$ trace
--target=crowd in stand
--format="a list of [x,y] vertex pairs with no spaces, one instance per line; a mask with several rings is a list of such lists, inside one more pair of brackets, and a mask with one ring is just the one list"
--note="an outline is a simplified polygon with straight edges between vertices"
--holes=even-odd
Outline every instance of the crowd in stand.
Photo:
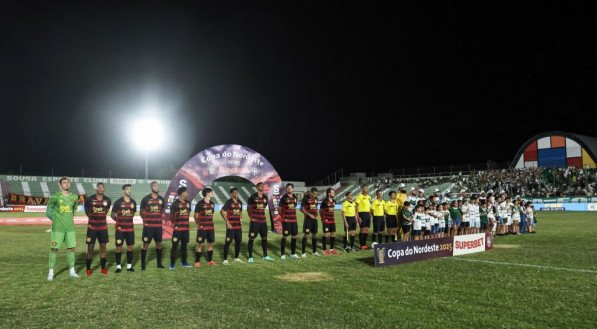
[[596,169],[583,169],[572,167],[567,168],[551,168],[547,169],[541,168],[513,169],[508,169],[488,171],[480,171],[461,178],[456,185],[459,188],[464,188],[470,191],[486,191],[490,190],[499,191],[506,191],[513,195],[521,195],[539,197],[553,197],[594,196],[597,189]]
[[413,185],[423,189],[448,183],[453,183],[451,190],[456,191],[464,190],[478,192],[491,190],[496,191],[505,191],[512,195],[540,197],[589,197],[597,195],[597,170],[571,167],[566,168],[546,168],[504,169],[472,172],[468,175],[460,173],[451,175],[431,177],[394,178],[382,177],[361,179],[360,184],[372,184],[377,189],[389,189],[401,183],[408,185]]
[[373,185],[373,188],[382,190],[387,189],[394,188],[400,183],[408,185],[415,185],[421,188],[426,188],[452,182],[457,181],[459,177],[457,174],[452,176],[421,177],[399,178],[389,178],[385,177],[367,178],[363,178],[359,180],[359,185],[367,184],[369,185]]
[[470,191],[486,191],[490,190],[499,191],[506,191],[511,194],[516,195],[533,195],[537,196],[546,195],[549,191],[550,186],[542,178],[543,168],[529,168],[527,169],[509,169],[486,171],[482,171],[474,172],[467,176],[461,178],[457,183],[457,188],[463,188]]
[[556,188],[556,192],[561,196],[596,196],[597,190],[597,170],[593,169],[582,169],[571,167],[567,168],[548,169],[554,179],[554,185],[560,188]]

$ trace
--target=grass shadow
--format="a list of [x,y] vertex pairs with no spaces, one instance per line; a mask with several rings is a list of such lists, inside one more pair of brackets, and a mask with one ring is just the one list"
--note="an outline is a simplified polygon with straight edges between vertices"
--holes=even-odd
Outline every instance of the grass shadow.
[[364,264],[369,265],[373,267],[374,267],[374,257],[372,256],[362,256],[357,258],[356,259],[356,260]]

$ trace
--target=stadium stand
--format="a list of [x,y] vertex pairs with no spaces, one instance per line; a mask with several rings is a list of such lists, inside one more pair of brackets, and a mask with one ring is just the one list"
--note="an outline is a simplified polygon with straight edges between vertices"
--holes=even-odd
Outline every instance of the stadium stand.
[[[442,176],[422,177],[376,178],[366,177],[344,177],[336,185],[336,200],[340,203],[346,200],[346,193],[351,192],[355,195],[360,193],[361,184],[366,184],[372,196],[378,188],[382,190],[385,200],[391,190],[399,191],[399,183],[404,183],[408,193],[412,187],[425,189],[426,195],[430,195],[437,188],[443,196],[446,192],[456,193],[465,188],[468,194],[492,190],[496,192],[503,190],[512,195],[519,195],[527,197],[595,197],[597,190],[597,169],[570,167],[546,168],[506,169],[479,171]],[[33,176],[6,176],[0,176],[0,198],[2,205],[8,204],[7,199],[9,194],[20,194],[37,197],[47,197],[58,191],[57,177]],[[150,192],[149,183],[153,180],[133,179],[74,177],[71,188],[74,193],[89,195],[95,194],[95,183],[101,181],[105,183],[105,194],[115,200],[122,195],[121,186],[126,183],[132,184],[133,198],[139,201]],[[239,191],[239,198],[245,205],[249,197],[257,191],[251,182],[240,179],[229,179],[215,182],[211,186],[214,192],[214,201],[220,205],[230,198],[229,190],[235,186]],[[170,182],[166,180],[157,180],[162,194],[166,191]],[[301,199],[309,188],[303,185],[295,188],[297,194]],[[325,196],[325,189],[330,186],[318,186],[320,202]],[[193,199],[194,203],[201,199],[200,193]]]
[[[48,198],[52,194],[59,191],[58,183],[54,180],[59,177],[32,176],[0,176],[0,198],[6,197],[10,194],[20,194],[29,196],[42,197]],[[88,195],[95,194],[95,190],[96,182],[104,182],[105,186],[105,194],[114,200],[122,196],[122,185],[126,183],[132,184],[132,197],[139,202],[146,195],[150,192],[149,182],[153,180],[118,179],[107,179],[84,177],[72,177],[71,189],[74,193]],[[214,191],[214,201],[218,204],[223,204],[226,200],[230,198],[229,190],[233,187],[239,188],[239,198],[245,204],[250,195],[257,191],[251,182],[245,181],[215,181],[211,187]],[[170,182],[165,180],[157,180],[162,195],[166,191]],[[201,195],[199,194],[193,199],[196,202],[201,199]]]
[[[10,194],[21,194],[29,196],[42,197],[48,197],[52,194],[59,191],[58,182],[59,177],[34,176],[0,176],[1,192],[3,197],[7,197]],[[128,183],[132,183],[132,194],[133,198],[139,201],[149,193],[149,180],[121,179],[109,179],[82,177],[72,177],[71,190],[80,195],[91,195],[95,193],[95,188],[96,182],[104,182],[105,186],[105,194],[114,200],[122,196],[122,185]],[[168,188],[169,181],[160,180],[158,183],[162,192]]]

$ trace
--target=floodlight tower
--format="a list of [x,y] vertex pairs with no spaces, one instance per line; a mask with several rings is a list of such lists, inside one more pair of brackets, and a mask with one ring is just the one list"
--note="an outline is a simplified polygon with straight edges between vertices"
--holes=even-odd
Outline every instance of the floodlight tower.
[[134,136],[137,147],[145,152],[145,179],[148,179],[148,159],[149,151],[152,150],[158,149],[163,138],[163,130],[161,125],[159,121],[155,119],[144,119],[136,124],[134,131]]

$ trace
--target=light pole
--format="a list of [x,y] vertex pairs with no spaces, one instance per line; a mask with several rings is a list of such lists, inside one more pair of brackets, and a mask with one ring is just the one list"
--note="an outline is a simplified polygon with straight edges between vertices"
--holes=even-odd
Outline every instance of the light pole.
[[163,132],[162,127],[158,120],[154,119],[146,119],[137,123],[135,127],[135,131],[134,138],[136,146],[140,149],[144,150],[145,154],[145,179],[148,179],[148,158],[150,149],[154,150],[155,149],[159,148],[161,142],[163,138],[162,133]]

